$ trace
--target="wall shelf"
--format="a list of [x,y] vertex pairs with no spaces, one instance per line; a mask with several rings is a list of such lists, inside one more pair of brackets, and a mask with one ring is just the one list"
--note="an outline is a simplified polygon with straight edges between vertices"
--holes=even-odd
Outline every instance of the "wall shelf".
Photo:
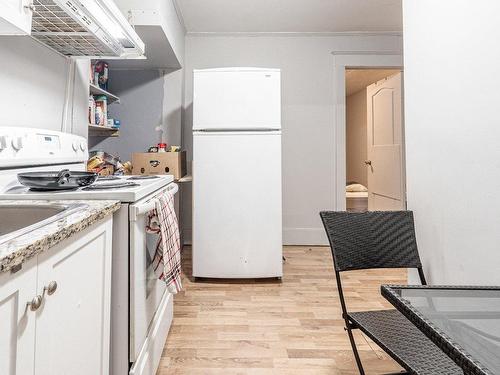
[[120,129],[103,126],[91,124],[89,124],[89,134],[90,136],[101,137],[118,137],[119,135],[119,130]]
[[[119,137],[119,129],[106,126],[102,126],[93,124],[89,124],[88,129],[88,135],[94,137]],[[107,101],[108,105],[114,103],[120,103],[120,98],[117,96],[101,88],[97,85],[90,83],[89,86],[89,94],[96,96],[102,95],[107,97]]]
[[107,97],[108,99],[108,104],[114,103],[118,103],[120,102],[120,98],[113,94],[107,91],[102,89],[98,86],[91,83],[90,84],[90,94],[95,95],[103,95]]

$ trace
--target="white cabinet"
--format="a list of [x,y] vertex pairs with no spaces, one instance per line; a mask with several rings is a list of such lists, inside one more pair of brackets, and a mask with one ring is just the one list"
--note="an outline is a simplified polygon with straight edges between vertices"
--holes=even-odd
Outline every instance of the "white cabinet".
[[73,237],[70,244],[62,248],[56,247],[40,255],[38,261],[38,293],[45,291],[42,307],[37,311],[36,326],[36,342],[35,375],[50,375],[69,374],[74,375],[109,374],[110,311],[111,271],[111,222],[95,228],[88,233],[81,233]]
[[32,5],[31,0],[0,0],[0,35],[26,35],[31,33]]
[[37,271],[36,257],[27,262],[23,265],[23,269],[14,274],[6,273],[0,275],[0,374],[16,375],[33,374],[34,364],[35,345],[34,341],[35,337],[35,312],[30,309],[27,305],[36,295]]
[[[86,375],[90,374],[103,375],[109,373],[111,279],[112,217],[83,231],[62,242],[23,265],[23,269],[17,273],[0,275],[0,330],[8,333],[0,335],[0,374],[19,375],[31,374],[38,375]],[[40,306],[33,311],[26,303],[37,296],[41,297]]]
[[131,20],[135,30],[146,46],[145,54],[148,59],[133,59],[115,60],[109,61],[110,67],[118,69],[179,69],[183,67],[185,36],[185,31],[183,26],[179,19],[174,0],[115,0],[116,5],[119,7],[125,17]]

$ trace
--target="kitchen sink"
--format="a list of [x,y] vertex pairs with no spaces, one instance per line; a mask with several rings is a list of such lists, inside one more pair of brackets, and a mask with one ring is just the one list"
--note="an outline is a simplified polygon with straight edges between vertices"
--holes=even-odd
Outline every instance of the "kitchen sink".
[[46,203],[28,204],[12,204],[0,203],[0,244],[30,232],[43,226],[54,222],[64,218],[87,206],[81,203],[69,204]]

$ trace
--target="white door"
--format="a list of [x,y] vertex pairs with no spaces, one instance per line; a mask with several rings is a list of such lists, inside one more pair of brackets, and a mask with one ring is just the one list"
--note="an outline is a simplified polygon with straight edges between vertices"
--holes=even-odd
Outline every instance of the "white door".
[[32,301],[36,295],[37,269],[36,257],[24,264],[22,269],[15,274],[8,272],[0,274],[0,374],[11,375],[25,375],[34,373],[35,339],[35,316],[36,304],[31,308],[27,306],[27,303]]
[[[74,375],[109,374],[110,326],[112,220],[109,218],[102,224],[74,236],[68,246],[65,240],[66,247],[56,246],[52,249],[39,255],[38,290],[41,294],[44,287],[53,287],[53,293],[45,292],[42,307],[37,311],[36,332],[36,375]],[[55,282],[57,286],[54,291]]]
[[369,86],[367,90],[367,125],[368,132],[367,137],[368,147],[367,151],[368,185],[369,194],[368,199],[368,210],[377,211],[404,210],[406,206],[404,173],[402,99],[402,74],[398,73]]
[[282,277],[282,244],[281,137],[280,132],[238,132],[218,133],[199,133],[194,136],[193,179],[193,275],[199,277],[230,278]]
[[281,129],[281,79],[279,70],[259,69],[227,69],[199,70],[194,72],[193,111],[193,130],[208,129],[226,129],[230,130],[243,129]]
[[0,35],[17,35],[15,34],[26,35],[31,33],[31,24],[32,12],[29,6],[29,0],[0,0]]

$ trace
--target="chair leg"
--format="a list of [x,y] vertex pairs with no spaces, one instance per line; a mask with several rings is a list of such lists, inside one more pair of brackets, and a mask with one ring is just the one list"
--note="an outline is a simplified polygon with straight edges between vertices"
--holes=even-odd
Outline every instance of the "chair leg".
[[356,345],[352,332],[351,328],[347,327],[346,329],[348,333],[349,338],[352,348],[356,362],[360,375],[365,375],[365,374],[361,361]]

